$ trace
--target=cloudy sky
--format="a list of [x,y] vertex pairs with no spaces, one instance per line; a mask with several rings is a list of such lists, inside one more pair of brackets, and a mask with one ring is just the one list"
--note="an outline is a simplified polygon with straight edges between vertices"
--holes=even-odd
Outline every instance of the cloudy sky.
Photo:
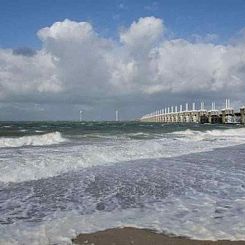
[[114,120],[115,110],[119,111],[122,120],[134,119],[144,114],[167,106],[204,101],[208,107],[211,101],[216,101],[216,105],[222,107],[226,97],[230,97],[234,107],[245,104],[245,0],[198,0],[144,1],[74,0],[44,1],[30,0],[0,0],[0,120],[79,120],[79,110],[84,110],[84,120]]

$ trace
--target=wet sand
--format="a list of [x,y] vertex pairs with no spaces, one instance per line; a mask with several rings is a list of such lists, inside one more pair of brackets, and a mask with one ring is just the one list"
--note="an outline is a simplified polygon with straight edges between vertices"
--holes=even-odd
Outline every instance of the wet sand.
[[157,234],[149,230],[126,227],[124,228],[120,228],[110,229],[103,231],[87,234],[80,234],[77,238],[73,239],[73,244],[86,245],[245,245],[245,241],[224,241],[226,240],[218,241],[208,241],[192,240],[182,237],[173,237],[161,234]]

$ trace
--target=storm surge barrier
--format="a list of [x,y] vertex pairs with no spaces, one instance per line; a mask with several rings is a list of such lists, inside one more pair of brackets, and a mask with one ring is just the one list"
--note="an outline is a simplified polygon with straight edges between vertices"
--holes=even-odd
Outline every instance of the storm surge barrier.
[[184,109],[182,105],[178,106],[172,106],[159,110],[153,112],[145,115],[140,118],[140,121],[147,122],[175,123],[213,123],[211,124],[219,123],[223,124],[232,123],[236,123],[245,124],[245,106],[241,107],[240,110],[236,112],[231,106],[230,99],[225,99],[225,106],[223,109],[219,110],[216,109],[215,102],[212,102],[211,109],[209,110],[205,109],[204,102],[201,102],[200,108],[196,110],[196,104],[192,102],[192,107],[190,110],[187,102]]

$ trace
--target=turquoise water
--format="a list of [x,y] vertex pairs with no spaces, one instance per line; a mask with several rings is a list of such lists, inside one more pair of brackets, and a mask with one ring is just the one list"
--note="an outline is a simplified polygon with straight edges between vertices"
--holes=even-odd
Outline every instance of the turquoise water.
[[82,135],[87,134],[85,135],[93,137],[94,134],[109,135],[115,135],[119,136],[123,134],[132,133],[149,133],[149,137],[159,134],[167,133],[175,131],[179,131],[187,129],[190,129],[203,131],[211,129],[215,129],[238,128],[242,126],[236,125],[224,125],[216,124],[218,125],[200,124],[170,124],[154,123],[132,122],[0,122],[0,137],[5,137],[9,136],[13,137],[17,136],[34,135],[41,134],[58,131],[62,133],[67,136]]

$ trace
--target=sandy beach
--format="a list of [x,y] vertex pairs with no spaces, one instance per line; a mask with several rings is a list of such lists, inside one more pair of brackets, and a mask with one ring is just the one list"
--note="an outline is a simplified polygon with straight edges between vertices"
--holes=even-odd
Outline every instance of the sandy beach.
[[245,241],[228,241],[224,240],[220,241],[211,241],[191,240],[187,238],[181,237],[173,237],[162,234],[157,234],[150,230],[133,228],[129,227],[121,228],[110,229],[103,231],[87,234],[80,234],[77,238],[73,239],[73,243],[83,245],[87,244],[88,245],[244,245]]

